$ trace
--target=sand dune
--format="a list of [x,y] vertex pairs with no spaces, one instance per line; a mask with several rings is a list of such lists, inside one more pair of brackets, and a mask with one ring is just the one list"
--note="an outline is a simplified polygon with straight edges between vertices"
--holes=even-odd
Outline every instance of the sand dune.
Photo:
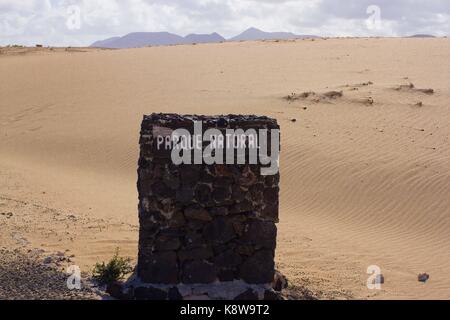
[[[450,143],[450,91],[448,84],[450,77],[450,42],[446,39],[329,39],[215,44],[104,51],[89,49],[76,52],[42,50],[31,54],[9,54],[3,49],[0,59],[0,201],[1,247],[43,248],[48,251],[69,249],[75,256],[75,261],[87,272],[96,261],[109,258],[118,245],[126,255],[135,256],[137,248],[137,209],[136,174],[139,126],[143,113],[166,112],[211,114],[252,113],[277,117],[282,127],[282,181],[281,218],[277,261],[281,270],[296,284],[306,286],[322,298],[364,298],[378,299],[401,298],[450,298]],[[366,286],[369,265],[379,265],[387,281],[381,291],[370,291]],[[417,282],[417,274],[428,272],[432,278],[425,284]],[[327,97],[328,92],[342,92],[342,96]],[[315,92],[306,97],[303,92]]]

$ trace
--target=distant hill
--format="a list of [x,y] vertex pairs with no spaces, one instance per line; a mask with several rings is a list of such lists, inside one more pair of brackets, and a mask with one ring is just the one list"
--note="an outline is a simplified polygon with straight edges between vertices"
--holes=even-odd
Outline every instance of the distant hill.
[[184,38],[177,35],[166,32],[134,32],[126,35],[122,37],[118,37],[112,38],[102,41],[98,41],[91,45],[91,47],[116,48],[130,48],[150,46],[166,45],[179,44],[184,43]]
[[113,48],[133,48],[151,46],[174,45],[181,44],[204,43],[216,43],[226,40],[221,35],[214,33],[208,35],[204,34],[191,34],[185,37],[182,37],[178,35],[166,32],[137,32],[128,34],[122,37],[115,37],[93,43],[90,47]]
[[114,37],[103,40],[97,41],[90,46],[93,47],[101,47],[106,48],[113,44],[117,40],[121,38],[119,37]]
[[[167,32],[134,32],[121,37],[115,37],[94,42],[90,47],[109,48],[131,48],[151,46],[186,44],[199,43],[220,43],[218,42],[228,41],[218,33],[206,34],[191,34],[184,37]],[[250,28],[239,35],[228,40],[229,41],[265,40],[278,39],[312,38],[317,38],[316,36],[302,35],[296,35],[292,33],[282,32],[265,32],[254,28]]]
[[227,40],[219,34],[217,33],[213,33],[208,35],[206,34],[191,34],[185,37],[185,43],[217,43],[222,42]]
[[261,30],[254,28],[250,28],[245,31],[239,35],[228,40],[231,41],[239,41],[262,40],[288,39],[305,38],[317,38],[317,36],[307,35],[297,35],[292,33],[286,32],[265,32]]
[[410,36],[410,38],[435,38],[435,36],[427,34],[418,34]]

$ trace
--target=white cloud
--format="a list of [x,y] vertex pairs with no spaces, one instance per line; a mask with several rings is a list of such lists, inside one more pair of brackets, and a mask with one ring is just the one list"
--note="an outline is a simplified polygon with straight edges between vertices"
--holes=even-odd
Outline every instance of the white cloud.
[[[13,44],[33,45],[37,43],[66,46],[88,45],[96,40],[137,31],[167,31],[185,35],[189,33],[208,33],[216,31],[227,37],[233,36],[251,26],[268,31],[288,31],[300,34],[314,34],[328,36],[410,35],[416,33],[431,33],[437,35],[448,35],[450,31],[450,2],[441,0],[399,0],[395,1],[381,0],[349,0],[345,1],[329,0],[148,0],[0,0],[0,45]],[[368,29],[365,21],[368,17],[366,10],[371,3],[380,7],[382,20],[381,27],[375,30]],[[81,11],[81,29],[67,29],[67,8],[71,5],[78,5]]]

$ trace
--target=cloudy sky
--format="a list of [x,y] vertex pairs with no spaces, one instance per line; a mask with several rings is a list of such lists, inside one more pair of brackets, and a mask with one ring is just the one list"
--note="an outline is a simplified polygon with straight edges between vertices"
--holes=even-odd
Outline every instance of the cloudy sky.
[[0,45],[14,44],[33,45],[38,43],[46,45],[67,46],[77,46],[88,45],[97,40],[138,31],[167,31],[179,34],[220,32],[224,37],[231,37],[250,27],[254,27],[269,31],[287,31],[299,34],[312,34],[324,36],[402,36],[423,33],[441,36],[450,35],[450,0],[257,0],[20,0],[0,0]]

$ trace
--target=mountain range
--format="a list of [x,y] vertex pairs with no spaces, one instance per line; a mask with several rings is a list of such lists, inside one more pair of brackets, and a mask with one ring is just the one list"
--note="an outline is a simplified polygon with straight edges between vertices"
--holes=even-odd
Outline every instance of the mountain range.
[[114,37],[103,40],[97,41],[91,45],[91,47],[106,48],[131,48],[153,46],[187,44],[202,43],[216,43],[228,41],[239,41],[262,40],[288,39],[305,38],[317,38],[317,36],[307,35],[298,35],[287,32],[265,32],[255,28],[250,28],[240,34],[227,40],[218,33],[206,34],[190,34],[184,37],[168,32],[136,32],[128,34],[122,37]]

